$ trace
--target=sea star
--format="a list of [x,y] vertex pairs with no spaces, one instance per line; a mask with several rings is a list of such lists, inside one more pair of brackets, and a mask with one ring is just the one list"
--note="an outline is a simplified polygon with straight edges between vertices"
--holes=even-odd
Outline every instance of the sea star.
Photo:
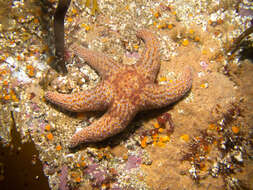
[[75,133],[70,142],[70,146],[73,147],[85,142],[94,142],[101,141],[122,131],[135,116],[137,112],[149,109],[160,108],[168,105],[178,100],[191,88],[192,82],[192,73],[191,68],[187,66],[184,73],[179,80],[166,84],[159,84],[155,83],[156,78],[160,68],[158,40],[157,40],[156,36],[146,29],[142,29],[137,32],[137,37],[145,41],[145,49],[137,63],[132,65],[120,64],[100,53],[86,49],[75,44],[70,49],[76,54],[82,57],[93,68],[97,71],[102,78],[102,81],[95,87],[89,90],[73,94],[62,94],[55,92],[47,92],[44,97],[51,102],[67,110],[75,112],[92,111],[107,111],[102,117],[90,125]]

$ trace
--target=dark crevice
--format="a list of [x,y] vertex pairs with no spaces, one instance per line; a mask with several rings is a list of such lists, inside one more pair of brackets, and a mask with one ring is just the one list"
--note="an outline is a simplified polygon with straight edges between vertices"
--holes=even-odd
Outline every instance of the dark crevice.
[[13,123],[11,134],[12,140],[9,146],[4,146],[0,143],[0,184],[1,190],[17,190],[15,189],[24,190],[32,190],[36,189],[41,190],[49,190],[49,187],[47,178],[43,172],[43,167],[41,162],[38,157],[38,153],[33,142],[27,142],[23,144],[21,141],[21,136],[17,130],[14,117],[12,112],[11,112]]

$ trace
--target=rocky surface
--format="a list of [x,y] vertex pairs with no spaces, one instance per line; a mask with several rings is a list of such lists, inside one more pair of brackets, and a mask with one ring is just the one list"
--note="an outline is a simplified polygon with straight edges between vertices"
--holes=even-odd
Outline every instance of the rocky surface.
[[[240,53],[230,56],[225,52],[233,44],[233,40],[251,25],[252,15],[242,16],[238,14],[239,10],[246,9],[249,2],[242,4],[237,1],[167,1],[163,4],[159,1],[116,1],[104,0],[98,1],[99,11],[95,16],[90,15],[91,11],[81,0],[72,1],[65,20],[66,53],[68,74],[64,76],[57,74],[49,65],[53,61],[52,30],[51,16],[56,5],[56,1],[51,1],[46,5],[49,12],[44,13],[43,4],[37,4],[32,1],[15,1],[9,5],[11,12],[8,22],[1,23],[1,63],[0,67],[1,87],[1,126],[0,130],[1,142],[6,146],[11,146],[10,132],[14,122],[23,142],[32,141],[39,152],[39,158],[43,166],[44,173],[48,178],[50,189],[187,189],[236,189],[245,188],[252,189],[252,126],[252,62],[240,59]],[[181,101],[167,108],[138,114],[136,118],[123,133],[100,143],[82,146],[75,150],[71,150],[66,146],[75,131],[84,127],[101,117],[101,113],[84,113],[76,114],[62,110],[45,101],[44,93],[47,89],[65,93],[73,93],[95,86],[100,80],[99,76],[79,58],[69,54],[67,50],[73,41],[91,49],[105,53],[123,64],[134,64],[143,50],[144,44],[136,38],[135,33],[140,28],[149,28],[159,37],[161,60],[161,68],[157,79],[157,83],[168,83],[181,74],[184,65],[190,65],[194,72],[193,86],[191,92]],[[252,34],[241,47],[241,55],[252,43]],[[6,172],[1,172],[1,177]]]

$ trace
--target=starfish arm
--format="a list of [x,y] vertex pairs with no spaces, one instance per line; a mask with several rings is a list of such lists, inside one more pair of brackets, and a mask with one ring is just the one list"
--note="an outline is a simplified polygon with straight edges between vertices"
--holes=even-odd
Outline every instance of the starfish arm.
[[164,107],[178,100],[185,95],[187,91],[189,91],[192,85],[192,72],[190,67],[187,67],[182,77],[178,80],[172,83],[166,84],[167,85],[152,84],[148,84],[144,87],[143,91],[140,96],[142,100],[143,103],[142,108],[145,109],[152,109]]
[[80,144],[81,143],[96,142],[101,141],[118,133],[125,129],[128,124],[132,120],[136,113],[134,106],[128,103],[123,101],[119,102],[114,102],[113,104],[105,114],[99,119],[90,125],[79,131],[75,133],[70,142],[70,147],[73,148]]
[[62,94],[57,92],[53,92],[49,91],[45,94],[45,98],[49,101],[67,110],[75,112],[92,111],[102,111],[106,109],[110,102],[112,98],[111,92],[109,87],[108,84],[102,82],[102,84],[100,84],[93,88],[79,93],[71,94]]
[[135,66],[136,69],[142,73],[143,73],[144,77],[150,79],[151,81],[155,81],[157,74],[160,68],[159,51],[158,39],[156,37],[153,33],[148,30],[144,29],[137,31],[137,37],[142,39],[145,43],[145,49],[142,54],[141,57],[134,66]]
[[98,72],[100,76],[106,78],[104,77],[111,76],[112,74],[112,73],[120,69],[120,65],[112,59],[101,53],[87,49],[88,48],[81,47],[76,44],[73,44],[70,48],[74,53],[81,57],[86,61],[87,61],[90,66]]

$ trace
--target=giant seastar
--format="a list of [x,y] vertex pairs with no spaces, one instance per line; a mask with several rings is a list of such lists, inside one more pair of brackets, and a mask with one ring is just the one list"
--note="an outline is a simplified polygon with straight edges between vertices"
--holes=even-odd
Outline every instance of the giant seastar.
[[122,131],[135,116],[137,112],[149,109],[160,108],[168,105],[178,100],[191,88],[192,82],[192,72],[190,67],[186,66],[185,70],[180,79],[167,84],[157,84],[155,81],[160,68],[160,62],[158,41],[155,35],[147,29],[142,29],[137,32],[137,37],[141,38],[145,43],[145,49],[142,54],[140,59],[133,65],[120,64],[101,53],[95,52],[79,46],[75,44],[70,48],[73,52],[83,58],[91,67],[95,69],[102,78],[101,82],[94,88],[79,93],[71,94],[63,94],[49,91],[45,94],[45,98],[51,102],[67,110],[75,112],[94,111],[103,111],[107,110],[105,114],[99,119],[94,122],[90,125],[75,133],[70,142],[70,146],[73,147],[85,142],[92,142],[101,141]]

